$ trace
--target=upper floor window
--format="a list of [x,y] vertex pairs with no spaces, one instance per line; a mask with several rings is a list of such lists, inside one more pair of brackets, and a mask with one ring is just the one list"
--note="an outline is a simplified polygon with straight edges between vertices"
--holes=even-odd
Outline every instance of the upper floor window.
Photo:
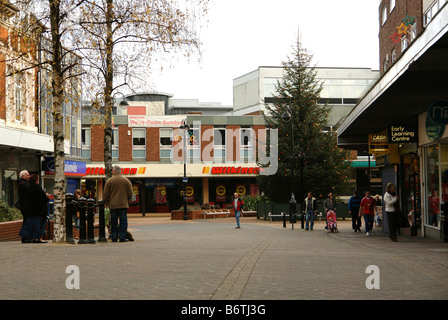
[[132,132],[133,142],[133,158],[146,158],[146,129],[144,128],[134,128]]
[[390,12],[392,12],[395,7],[396,3],[396,0],[390,0]]
[[15,77],[14,90],[15,106],[16,114],[15,116],[17,121],[21,121],[23,117],[23,113],[25,109],[25,96],[24,92],[25,90],[24,75],[20,72],[18,73],[17,73]]
[[388,15],[387,6],[384,6],[383,10],[382,11],[382,25],[384,25],[386,23]]

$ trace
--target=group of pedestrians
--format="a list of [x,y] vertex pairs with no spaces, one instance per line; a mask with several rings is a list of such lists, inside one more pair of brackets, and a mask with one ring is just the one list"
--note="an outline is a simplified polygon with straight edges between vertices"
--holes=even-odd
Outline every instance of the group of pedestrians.
[[[356,190],[349,201],[349,212],[352,217],[352,227],[355,232],[361,232],[361,217],[364,216],[365,229],[366,235],[369,236],[373,230],[374,220],[375,214],[379,214],[377,210],[378,200],[371,196],[369,191],[365,191],[364,198],[359,197]],[[383,198],[389,229],[389,236],[392,241],[396,242],[400,221],[400,210],[398,198],[394,184],[388,183],[386,186],[386,191]]]
[[46,243],[43,238],[48,219],[48,204],[50,195],[41,188],[39,184],[39,178],[37,174],[30,175],[27,170],[22,170],[19,175],[19,185],[18,189],[19,193],[19,200],[18,205],[23,217],[23,222],[22,227],[19,233],[22,239],[22,243]]

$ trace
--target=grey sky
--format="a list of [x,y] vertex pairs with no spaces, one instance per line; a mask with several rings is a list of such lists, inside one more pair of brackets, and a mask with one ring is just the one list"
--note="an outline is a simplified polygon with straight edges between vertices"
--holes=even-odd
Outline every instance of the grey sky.
[[162,73],[159,68],[152,72],[150,81],[155,85],[154,90],[173,94],[175,98],[190,98],[223,103],[225,105],[232,105],[232,87],[233,79],[256,69],[260,66],[278,66],[287,57],[300,29],[303,45],[314,54],[314,61],[317,66],[326,67],[365,67],[377,70],[379,65],[378,35],[379,31],[378,12],[379,0],[274,0],[212,0],[208,21],[201,31],[201,39],[203,43],[203,56],[200,64],[193,58],[193,62],[188,64],[182,58],[172,61],[172,67],[165,66]]

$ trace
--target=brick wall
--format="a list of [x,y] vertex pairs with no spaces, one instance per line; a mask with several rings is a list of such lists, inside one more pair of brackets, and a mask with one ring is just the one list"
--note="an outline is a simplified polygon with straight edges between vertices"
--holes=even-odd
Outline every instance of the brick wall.
[[236,161],[240,160],[240,126],[232,125],[228,125],[226,128],[226,144],[227,160],[230,161]]
[[156,162],[160,161],[160,132],[159,128],[147,128],[146,131],[146,147],[147,161],[152,161]]
[[[396,32],[398,33],[397,27],[401,25],[403,19],[405,19],[408,15],[411,17],[416,17],[417,29],[417,34],[421,34],[423,27],[422,0],[396,0],[395,8],[390,13],[390,0],[382,0],[379,7],[379,16],[380,28],[379,32],[380,52],[380,67],[381,75],[385,73],[384,64],[387,55],[389,55],[388,69],[393,64],[392,59],[392,52],[395,48],[396,57],[394,61],[398,60],[401,55],[401,41],[394,43],[390,37]],[[388,15],[386,23],[382,26],[382,21],[383,9],[386,5],[387,9],[387,15]]]
[[91,160],[94,162],[103,162],[104,160],[104,127],[101,125],[92,125],[91,128]]
[[[204,161],[213,161],[214,157],[214,153],[213,148],[214,146],[213,125],[202,125],[201,128],[201,160]],[[204,134],[206,134],[205,138]],[[205,151],[204,153],[204,149],[206,149]],[[211,131],[206,131],[209,130]],[[206,141],[203,140],[205,139]]]
[[[132,128],[130,128],[126,125],[120,125],[119,128],[119,161],[132,161]],[[128,136],[128,131],[130,131],[130,133]]]

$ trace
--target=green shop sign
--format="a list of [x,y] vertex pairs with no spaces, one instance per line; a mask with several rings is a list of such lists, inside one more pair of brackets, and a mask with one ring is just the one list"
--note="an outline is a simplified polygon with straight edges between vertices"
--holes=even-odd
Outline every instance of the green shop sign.
[[440,139],[443,134],[445,130],[445,125],[439,125],[433,122],[428,111],[426,122],[426,134],[429,140],[434,141]]

